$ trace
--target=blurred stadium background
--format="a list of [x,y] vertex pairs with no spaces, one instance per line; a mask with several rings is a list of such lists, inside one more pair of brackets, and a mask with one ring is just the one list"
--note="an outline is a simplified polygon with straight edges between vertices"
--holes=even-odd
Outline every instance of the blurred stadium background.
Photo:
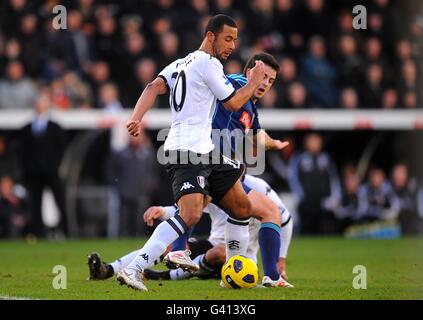
[[[3,0],[0,6],[0,238],[19,238],[32,236],[51,239],[68,237],[130,237],[147,235],[150,231],[143,225],[140,214],[150,205],[167,205],[172,203],[170,182],[162,167],[157,164],[156,151],[161,144],[156,140],[157,132],[171,123],[166,97],[160,100],[146,118],[144,134],[138,139],[129,140],[124,124],[142,90],[165,65],[199,47],[205,23],[212,14],[225,13],[235,17],[239,27],[239,47],[225,65],[226,73],[240,73],[251,54],[264,51],[274,54],[282,67],[274,87],[260,103],[261,125],[275,137],[292,142],[289,148],[267,154],[264,177],[281,196],[294,215],[295,234],[332,234],[364,238],[388,238],[411,234],[423,234],[423,130],[422,95],[423,6],[421,1],[372,0],[363,2],[350,0],[201,0],[115,1],[105,0],[51,1]],[[368,18],[366,30],[354,30],[352,8],[358,4],[366,5]],[[67,30],[56,30],[52,27],[53,7],[60,4],[67,8]],[[206,214],[195,233],[207,233],[208,223]],[[317,157],[318,168],[309,167],[310,156]]]

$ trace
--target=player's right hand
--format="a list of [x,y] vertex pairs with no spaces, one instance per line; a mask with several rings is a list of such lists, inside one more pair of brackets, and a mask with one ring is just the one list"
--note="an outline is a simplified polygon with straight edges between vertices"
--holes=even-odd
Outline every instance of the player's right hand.
[[128,133],[132,136],[137,137],[139,134],[140,136],[142,126],[140,120],[135,120],[129,119],[131,120],[128,120],[126,125]]
[[147,225],[148,226],[152,227],[154,223],[155,220],[159,219],[164,216],[164,211],[163,207],[159,206],[151,206],[153,207],[149,207],[145,212],[143,217],[144,221]]
[[251,77],[252,81],[258,83],[256,84],[260,84],[263,79],[265,78],[265,74],[264,65],[263,61],[258,60],[255,62],[255,66],[251,69]]

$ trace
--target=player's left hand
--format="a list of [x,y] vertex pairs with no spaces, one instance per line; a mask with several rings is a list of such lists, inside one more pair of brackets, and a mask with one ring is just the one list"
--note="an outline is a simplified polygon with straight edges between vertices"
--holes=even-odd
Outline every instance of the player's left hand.
[[129,119],[131,120],[128,120],[126,125],[128,132],[131,136],[137,137],[141,132],[142,125],[140,120],[135,120]]
[[147,209],[143,216],[144,221],[149,227],[153,226],[155,220],[159,219],[164,215],[164,211],[163,207],[157,206],[152,206]]
[[289,141],[274,140],[274,142],[273,149],[276,150],[281,150],[289,145]]

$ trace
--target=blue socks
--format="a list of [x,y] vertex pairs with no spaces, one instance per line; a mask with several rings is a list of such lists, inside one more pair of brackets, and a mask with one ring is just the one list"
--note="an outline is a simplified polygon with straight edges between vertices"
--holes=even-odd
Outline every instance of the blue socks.
[[261,224],[258,240],[260,248],[263,266],[265,276],[269,276],[273,280],[278,280],[280,276],[277,269],[277,265],[279,257],[280,245],[280,233],[281,227],[273,223],[267,222]]
[[186,233],[182,234],[184,235],[179,236],[179,238],[175,240],[172,244],[172,251],[186,250],[186,245],[188,238],[188,234]]
[[172,243],[172,251],[186,250],[186,245],[190,236],[191,236],[193,229],[194,228],[190,228],[187,232],[183,234],[177,239]]

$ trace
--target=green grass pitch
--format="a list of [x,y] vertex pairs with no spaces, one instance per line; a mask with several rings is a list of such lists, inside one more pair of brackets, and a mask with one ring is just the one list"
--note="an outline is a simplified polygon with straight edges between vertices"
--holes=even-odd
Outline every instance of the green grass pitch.
[[[87,281],[88,270],[85,257],[92,251],[98,251],[106,261],[111,261],[132,250],[139,248],[144,241],[136,240],[86,240],[58,242],[39,242],[31,244],[23,241],[0,241],[0,298],[65,299],[133,299],[175,300],[182,299],[254,300],[263,299],[267,300],[282,299],[423,299],[423,239],[411,238],[392,240],[350,240],[338,238],[294,238],[290,248],[287,271],[291,283],[295,285],[294,289],[273,288],[269,289],[234,290],[220,288],[218,280],[147,281],[149,292],[136,292],[118,284],[114,278],[104,281]],[[367,289],[357,290],[353,288],[353,269],[355,265],[364,265],[367,271]],[[64,265],[67,271],[67,289],[55,290],[52,284],[55,276],[52,269],[57,265]]]

